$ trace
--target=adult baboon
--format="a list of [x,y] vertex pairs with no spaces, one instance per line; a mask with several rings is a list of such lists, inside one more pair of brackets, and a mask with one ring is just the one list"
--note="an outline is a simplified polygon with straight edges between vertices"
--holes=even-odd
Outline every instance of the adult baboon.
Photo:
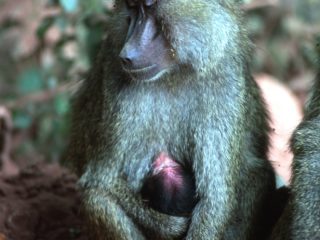
[[[243,28],[238,7],[230,0],[117,0],[106,39],[90,76],[84,83],[73,104],[73,124],[68,156],[80,177],[79,183],[83,194],[83,205],[98,239],[168,239],[185,237],[189,239],[259,239],[263,207],[268,196],[274,189],[274,173],[266,157],[268,145],[268,133],[267,115],[257,87],[250,74],[248,63],[250,58],[250,43]],[[148,207],[142,200],[140,192],[156,158],[162,153],[168,154],[178,163],[191,169],[198,201],[190,218],[167,215]]]

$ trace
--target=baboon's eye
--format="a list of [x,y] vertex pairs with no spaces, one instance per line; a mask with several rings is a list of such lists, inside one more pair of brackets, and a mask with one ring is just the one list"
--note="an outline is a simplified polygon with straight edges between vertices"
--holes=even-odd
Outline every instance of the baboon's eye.
[[138,12],[137,6],[135,4],[133,7],[129,7],[128,5],[126,20],[129,25],[130,25],[133,20],[137,18]]
[[128,7],[132,8],[136,6],[137,2],[136,0],[126,0],[126,2],[128,6]]
[[145,6],[149,7],[155,4],[156,2],[156,0],[145,0],[144,3]]

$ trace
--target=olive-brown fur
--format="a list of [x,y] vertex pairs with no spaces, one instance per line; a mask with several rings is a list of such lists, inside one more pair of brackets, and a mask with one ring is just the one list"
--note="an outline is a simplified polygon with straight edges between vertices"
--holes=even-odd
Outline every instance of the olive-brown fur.
[[[274,172],[266,156],[268,145],[268,131],[267,114],[257,86],[250,74],[249,66],[250,58],[250,43],[241,22],[241,14],[232,0],[158,0],[152,9],[159,28],[170,46],[176,65],[159,79],[151,82],[143,82],[133,81],[122,69],[118,56],[126,40],[127,24],[127,9],[125,1],[117,0],[114,14],[110,21],[106,38],[95,65],[74,100],[71,138],[67,157],[80,177],[79,183],[83,196],[83,207],[96,234],[96,239],[182,239],[217,239],[234,240],[261,239],[263,211],[263,207],[269,194],[274,191]],[[199,200],[192,213],[192,218],[165,215],[147,207],[139,194],[154,159],[161,152],[167,152],[178,162],[188,161],[186,165],[190,166],[194,174],[196,193]]]

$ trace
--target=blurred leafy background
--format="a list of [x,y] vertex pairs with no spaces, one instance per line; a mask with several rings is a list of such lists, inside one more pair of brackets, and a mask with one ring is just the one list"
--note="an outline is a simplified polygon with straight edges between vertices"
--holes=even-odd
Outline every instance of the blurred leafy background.
[[[21,161],[30,163],[41,160],[52,162],[58,161],[65,146],[68,138],[70,99],[74,86],[85,77],[99,48],[100,42],[104,35],[105,25],[114,5],[111,0],[0,0],[0,107],[6,107],[12,114],[14,127],[13,132],[12,152],[16,161]],[[243,8],[246,14],[245,21],[252,40],[255,44],[254,59],[252,63],[254,73],[267,73],[274,76],[289,87],[302,99],[310,85],[315,73],[315,60],[314,41],[320,32],[320,0],[250,0],[243,3]]]

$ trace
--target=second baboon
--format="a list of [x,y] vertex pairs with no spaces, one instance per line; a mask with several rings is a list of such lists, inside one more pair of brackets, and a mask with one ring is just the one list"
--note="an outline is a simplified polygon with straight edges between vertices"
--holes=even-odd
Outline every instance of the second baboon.
[[291,192],[289,202],[282,216],[276,226],[271,239],[276,240],[316,240],[320,239],[320,40],[317,46],[319,54],[318,60],[319,68],[317,76],[312,90],[312,94],[308,104],[305,110],[305,115],[303,121],[297,128],[292,138],[291,146],[294,154],[292,170],[292,175]]
[[[267,160],[268,132],[267,114],[257,86],[250,74],[250,43],[242,26],[240,11],[232,0],[117,0],[106,38],[94,67],[75,98],[73,105],[73,119],[71,139],[67,155],[80,177],[79,183],[83,196],[83,205],[89,221],[96,233],[96,239],[168,239],[179,238],[192,239],[235,240],[261,239],[263,212],[266,201],[275,188],[273,169]],[[168,216],[145,205],[140,192],[151,170],[154,158],[163,152],[168,153],[177,163],[190,168],[194,180],[197,202],[190,217]]]

